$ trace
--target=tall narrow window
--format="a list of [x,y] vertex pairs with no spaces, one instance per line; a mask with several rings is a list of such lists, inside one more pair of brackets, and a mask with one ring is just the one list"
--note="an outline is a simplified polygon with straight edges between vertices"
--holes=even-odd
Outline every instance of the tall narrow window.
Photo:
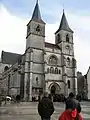
[[54,73],[54,68],[52,66],[50,69],[50,73]]
[[69,35],[67,33],[66,38],[66,42],[69,42]]
[[6,71],[10,68],[8,66],[5,66],[4,71]]
[[59,33],[56,38],[56,40],[57,42],[56,41],[57,44],[61,42],[61,37]]
[[68,85],[68,89],[70,89],[70,81],[69,79],[67,83]]
[[58,68],[55,68],[55,74],[58,74]]
[[50,72],[48,67],[47,69],[47,73],[49,73]]
[[59,74],[61,74],[61,70],[59,70]]
[[73,67],[76,67],[76,61],[73,57],[72,59],[72,63]]
[[68,65],[70,65],[70,58],[68,56],[67,61]]
[[38,77],[36,77],[36,84],[38,84]]

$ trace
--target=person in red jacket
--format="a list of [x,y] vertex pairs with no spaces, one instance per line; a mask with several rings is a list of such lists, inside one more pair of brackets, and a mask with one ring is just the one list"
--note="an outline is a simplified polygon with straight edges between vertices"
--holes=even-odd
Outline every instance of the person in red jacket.
[[80,114],[76,112],[78,111],[75,109],[76,110],[72,110],[68,109],[70,110],[66,110],[60,115],[58,120],[83,120]]
[[75,107],[74,109],[73,102],[72,100],[69,101],[69,105],[68,109],[67,109],[60,115],[58,120],[83,120],[81,115],[80,114],[77,110]]

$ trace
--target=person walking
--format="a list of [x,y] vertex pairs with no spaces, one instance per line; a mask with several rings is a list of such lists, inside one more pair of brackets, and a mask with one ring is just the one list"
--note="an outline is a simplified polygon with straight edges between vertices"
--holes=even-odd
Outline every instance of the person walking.
[[54,109],[54,108],[52,100],[48,97],[48,93],[44,93],[44,97],[39,101],[38,106],[38,112],[41,117],[41,120],[50,120],[52,113],[53,115]]
[[69,101],[71,100],[73,104],[73,108],[76,108],[78,113],[82,112],[81,111],[81,106],[78,100],[74,99],[74,94],[72,92],[68,95],[70,96],[68,97],[65,103],[66,105],[66,109],[70,108],[69,107]]
[[58,119],[59,120],[83,120],[81,114],[80,116],[80,112],[79,114],[76,108],[74,108],[75,106],[74,107],[73,102],[70,98],[68,101],[68,108],[63,112],[61,114]]

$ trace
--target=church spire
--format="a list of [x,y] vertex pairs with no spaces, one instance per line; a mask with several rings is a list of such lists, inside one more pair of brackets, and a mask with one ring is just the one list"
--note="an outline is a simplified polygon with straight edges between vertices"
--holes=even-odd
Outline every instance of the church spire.
[[39,9],[38,0],[36,2],[36,3],[33,13],[31,20],[40,22],[44,23],[44,22],[41,18],[40,10]]
[[35,2],[38,3],[38,0]]
[[73,32],[70,28],[67,21],[64,11],[64,8],[63,10],[63,14],[61,20],[61,22],[59,28],[56,32],[55,34],[61,30],[65,30],[71,32]]

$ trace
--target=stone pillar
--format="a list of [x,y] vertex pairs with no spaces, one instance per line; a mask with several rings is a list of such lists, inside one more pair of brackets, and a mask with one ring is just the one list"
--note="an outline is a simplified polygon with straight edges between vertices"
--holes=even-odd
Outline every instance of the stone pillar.
[[32,101],[32,73],[30,73],[30,81],[29,94],[29,101]]
[[[24,83],[24,99],[26,102],[27,96],[26,92],[27,88],[26,90],[27,85],[28,75],[29,74],[25,72]],[[25,65],[26,67],[26,64]]]
[[47,79],[47,71],[45,71],[45,69],[47,65],[46,58],[46,53],[44,49],[43,51],[43,74],[44,72],[42,84],[43,84],[43,95],[44,93],[44,92],[48,92],[47,85],[48,84]]
[[68,96],[68,92],[67,79],[67,75],[65,74],[63,75],[64,87],[64,95],[67,96]]
[[77,86],[77,72],[76,68],[74,68],[75,74],[75,79],[74,77],[75,85],[75,95],[79,94],[78,93]]
[[30,76],[29,80],[30,78],[29,87],[29,101],[32,101],[32,85],[33,73],[32,74],[33,70],[33,50],[31,48],[30,53]]
[[77,70],[76,61],[73,57],[73,64],[72,62],[73,66],[73,75],[74,79],[72,80],[74,80],[73,85],[74,90],[74,94],[77,95]]
[[68,96],[68,92],[67,81],[67,73],[66,66],[66,62],[64,58],[64,63],[62,73],[63,77],[62,77],[65,85],[64,88],[64,92],[65,96]]
[[29,52],[27,50],[25,58],[25,71],[24,84],[24,100],[27,101],[27,97],[28,97],[26,92],[27,90],[27,81],[29,80],[28,76],[29,72]]

